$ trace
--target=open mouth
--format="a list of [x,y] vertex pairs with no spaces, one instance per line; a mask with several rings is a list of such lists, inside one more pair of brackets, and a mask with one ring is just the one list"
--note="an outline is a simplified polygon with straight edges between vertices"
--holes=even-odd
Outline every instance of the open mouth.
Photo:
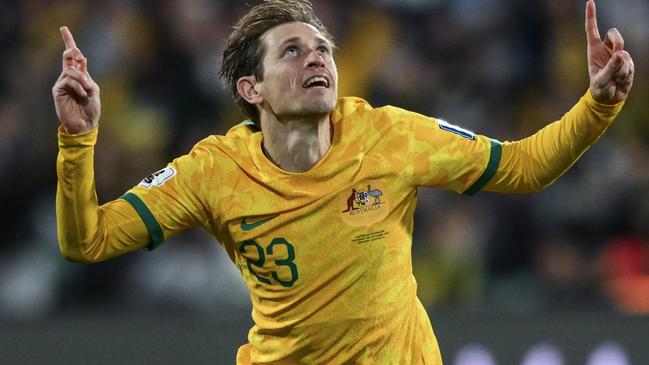
[[327,78],[323,76],[315,76],[306,80],[303,85],[304,88],[328,88],[329,86],[329,82]]

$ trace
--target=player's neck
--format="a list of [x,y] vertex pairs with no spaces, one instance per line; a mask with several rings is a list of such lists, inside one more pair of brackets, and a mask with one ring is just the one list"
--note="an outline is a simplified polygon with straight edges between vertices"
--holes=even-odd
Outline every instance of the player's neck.
[[284,170],[291,172],[305,172],[311,169],[317,162],[321,160],[331,145],[332,131],[329,115],[316,118],[280,121],[275,118],[262,118],[261,125],[264,137],[262,148],[271,161]]

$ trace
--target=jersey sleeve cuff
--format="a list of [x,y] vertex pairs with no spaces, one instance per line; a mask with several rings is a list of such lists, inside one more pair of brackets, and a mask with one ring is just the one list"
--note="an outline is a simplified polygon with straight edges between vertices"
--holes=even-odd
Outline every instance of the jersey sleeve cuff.
[[615,117],[621,110],[625,103],[625,100],[619,102],[615,104],[604,104],[597,101],[593,96],[589,88],[586,93],[582,98],[582,99],[590,109],[601,115],[611,118]]
[[464,195],[471,196],[475,195],[478,192],[492,179],[496,172],[499,166],[502,155],[502,143],[496,140],[491,139],[491,143],[489,160],[485,169],[480,177],[476,180],[472,186],[463,193]]
[[88,131],[76,134],[68,134],[65,130],[61,124],[58,129],[57,138],[58,136],[58,144],[60,148],[71,147],[92,147],[96,144],[98,133],[98,128],[94,128]]
[[150,244],[144,248],[149,251],[153,250],[159,246],[164,240],[164,236],[161,227],[151,212],[143,201],[138,196],[130,192],[128,192],[120,198],[125,200],[133,206],[145,225],[149,234]]

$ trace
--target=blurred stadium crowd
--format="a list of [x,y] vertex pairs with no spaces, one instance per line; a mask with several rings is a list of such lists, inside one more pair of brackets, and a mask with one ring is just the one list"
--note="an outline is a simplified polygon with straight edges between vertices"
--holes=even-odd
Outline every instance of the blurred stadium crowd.
[[[242,0],[151,0],[69,1],[4,1],[0,21],[0,215],[0,318],[39,319],[58,313],[115,308],[120,311],[166,310],[225,316],[233,309],[249,307],[247,294],[237,271],[214,239],[196,230],[171,239],[154,252],[139,252],[97,265],[71,264],[58,254],[55,219],[56,119],[50,89],[60,73],[62,43],[57,27],[68,24],[89,61],[89,70],[101,88],[103,109],[96,155],[96,188],[101,202],[114,199],[208,134],[223,133],[243,119],[217,75],[220,52],[233,23],[248,9]],[[445,191],[420,190],[413,247],[414,265],[421,300],[432,312],[449,308],[524,315],[557,311],[609,311],[649,315],[649,79],[644,75],[649,66],[649,3],[645,0],[599,0],[598,7],[600,31],[618,26],[636,63],[636,81],[625,109],[602,139],[561,179],[542,193],[522,196],[508,196],[482,192],[472,199]],[[340,95],[362,96],[376,106],[390,104],[437,117],[500,140],[519,140],[562,116],[588,89],[583,22],[584,0],[515,0],[322,0],[313,2],[318,14],[332,32],[339,48],[336,55],[341,80]]]

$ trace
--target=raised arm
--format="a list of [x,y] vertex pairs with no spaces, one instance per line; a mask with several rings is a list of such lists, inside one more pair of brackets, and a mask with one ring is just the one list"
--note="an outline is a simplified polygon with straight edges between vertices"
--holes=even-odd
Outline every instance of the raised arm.
[[94,146],[96,141],[100,111],[99,87],[90,77],[87,67],[87,60],[76,46],[74,39],[67,27],[61,27],[60,31],[66,48],[63,53],[62,72],[52,89],[57,116],[61,124],[58,136],[59,152],[57,160],[57,175],[58,179],[56,203],[59,247],[64,257],[73,261],[86,262],[99,261],[146,246],[150,241],[147,231],[142,221],[130,204],[123,200],[119,199],[99,207],[95,190],[94,173]]
[[585,25],[587,44],[587,58],[590,81],[589,90],[574,107],[559,120],[547,126],[530,137],[518,141],[502,143],[502,157],[496,173],[486,186],[485,190],[498,192],[519,193],[537,191],[549,185],[562,175],[604,132],[620,111],[633,84],[634,72],[634,64],[628,52],[624,51],[624,41],[618,30],[613,28],[608,31],[604,42],[600,37],[596,19],[596,8],[593,0],[586,2],[585,17]]

